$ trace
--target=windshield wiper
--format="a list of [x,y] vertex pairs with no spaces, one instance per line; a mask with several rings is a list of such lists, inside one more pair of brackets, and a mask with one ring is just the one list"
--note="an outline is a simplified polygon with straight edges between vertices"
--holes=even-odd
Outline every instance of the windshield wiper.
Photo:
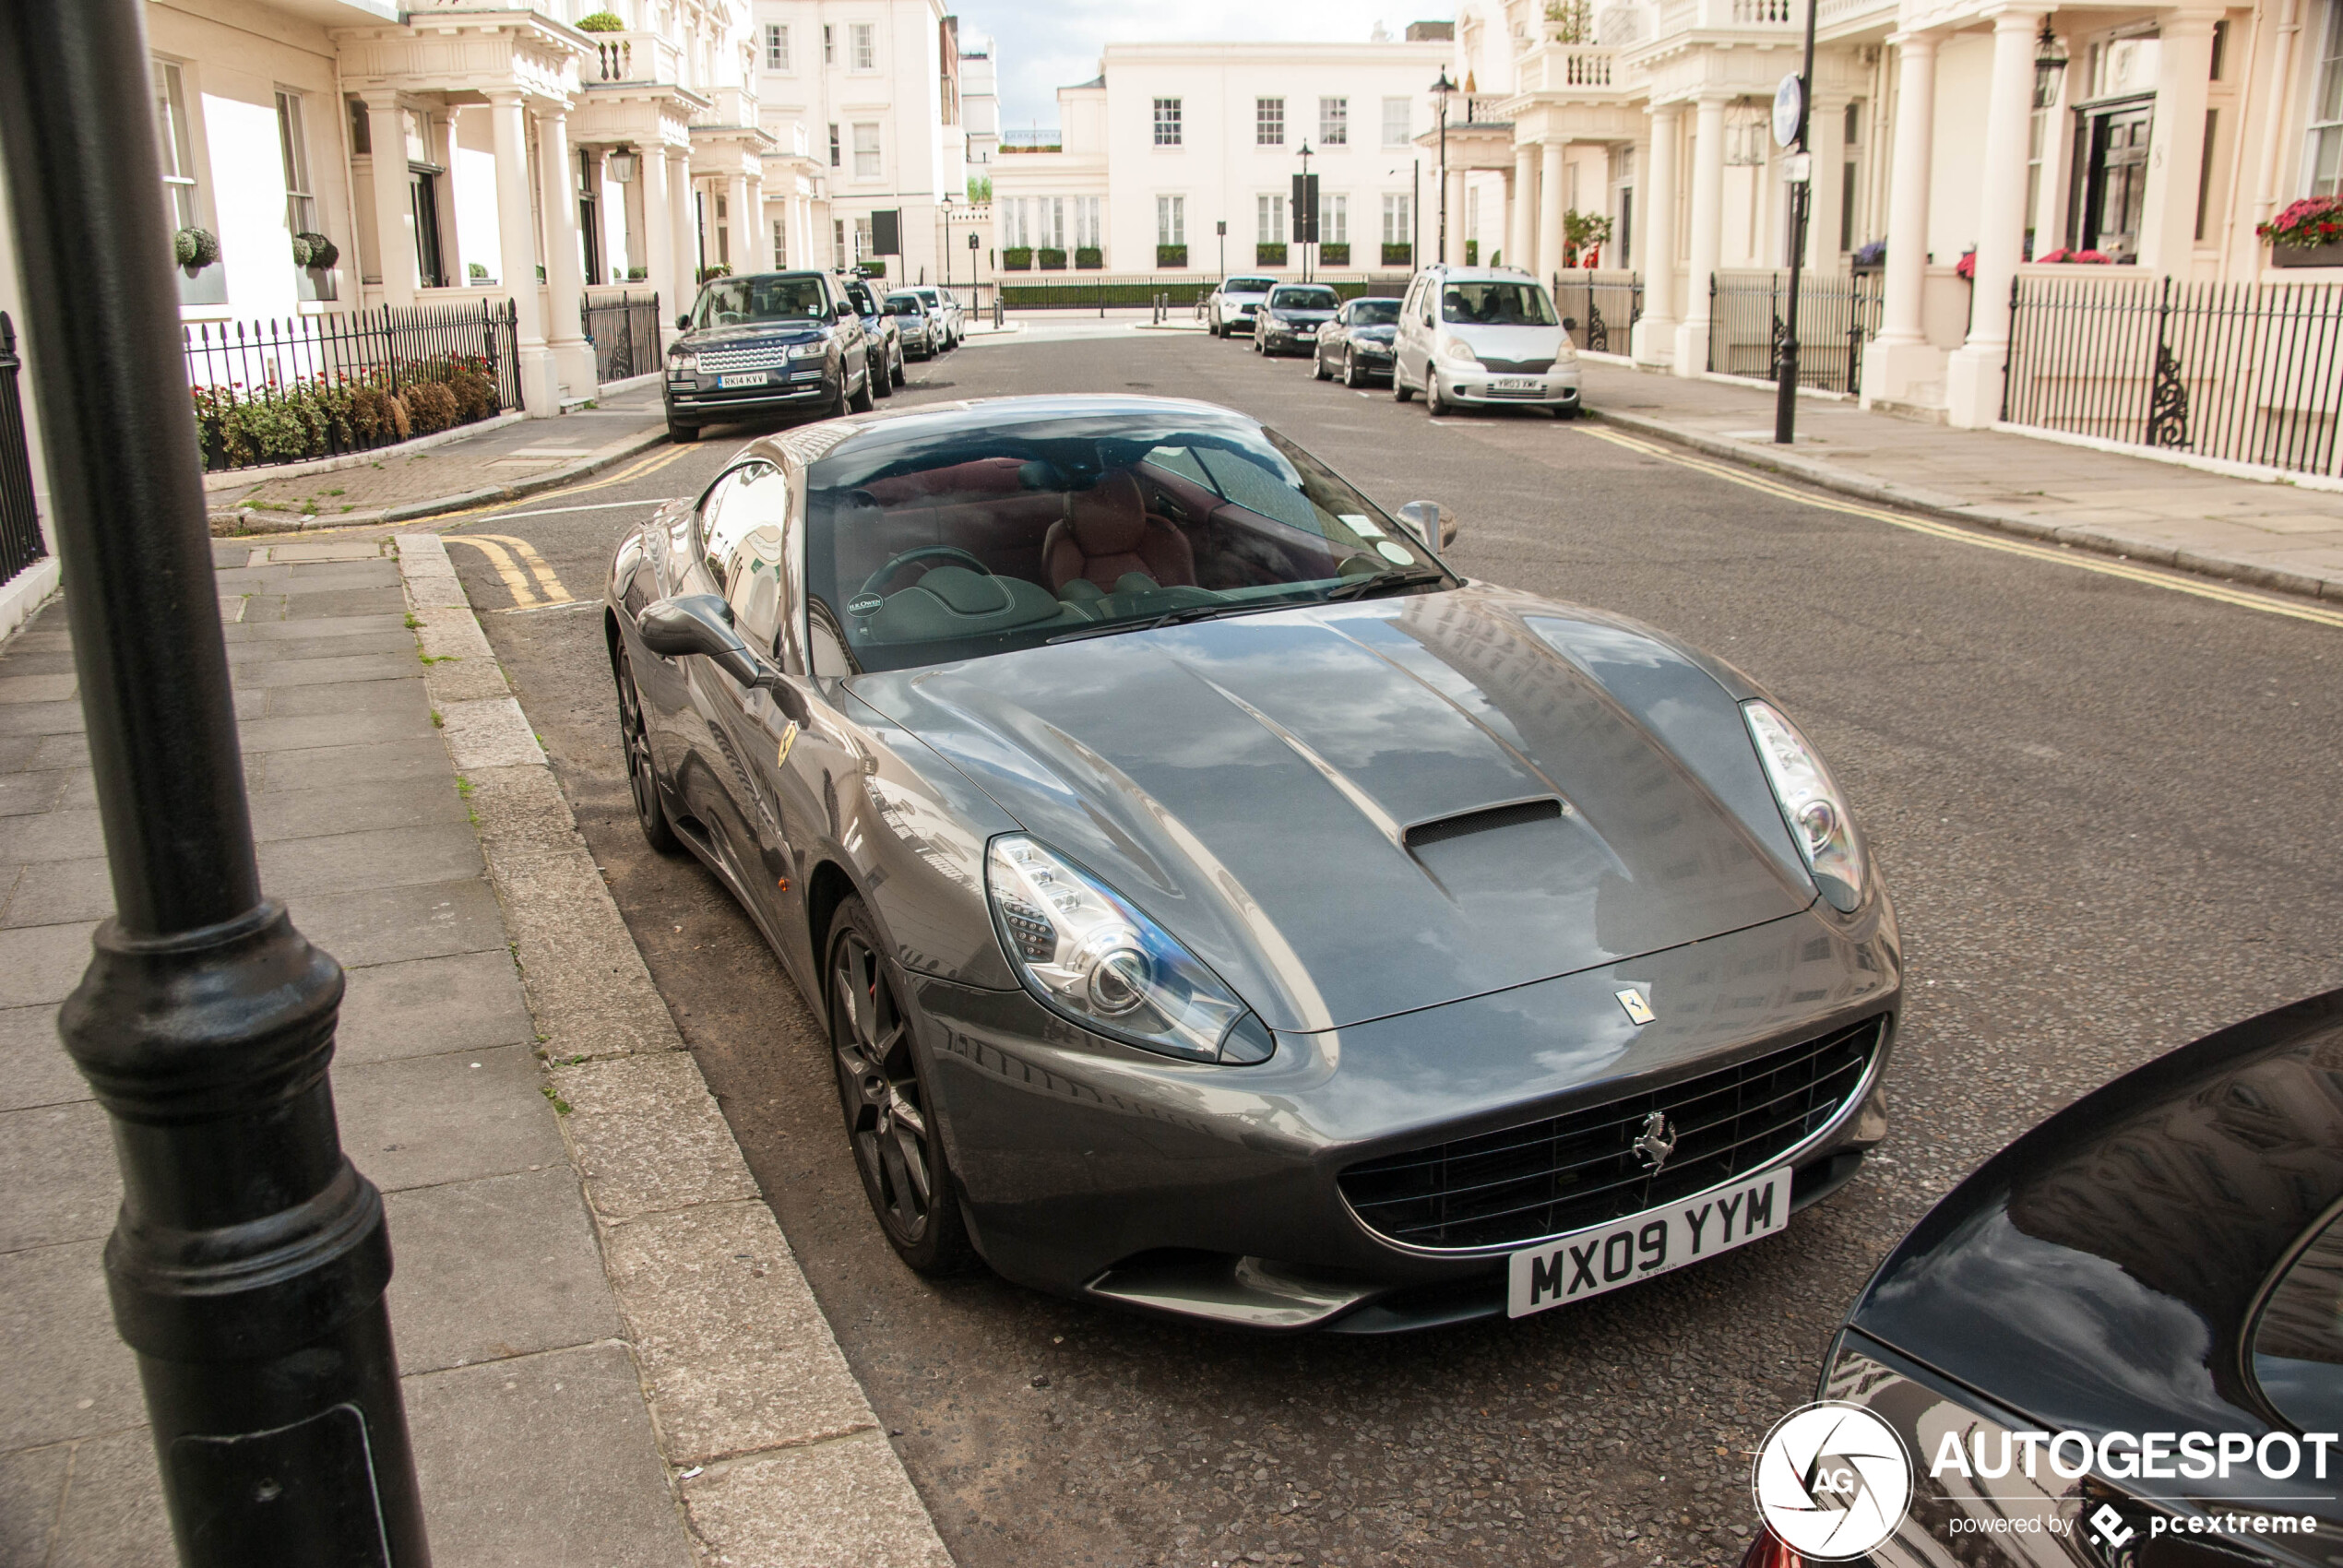
[[1327,591],[1323,597],[1326,601],[1362,599],[1415,588],[1446,583],[1449,579],[1445,572],[1431,567],[1408,567],[1384,571],[1343,584]]
[[1291,607],[1284,604],[1243,603],[1195,605],[1180,608],[1150,617],[1108,623],[1062,634],[1045,639],[1047,644],[1056,644],[1121,633],[1149,630],[1253,611]]

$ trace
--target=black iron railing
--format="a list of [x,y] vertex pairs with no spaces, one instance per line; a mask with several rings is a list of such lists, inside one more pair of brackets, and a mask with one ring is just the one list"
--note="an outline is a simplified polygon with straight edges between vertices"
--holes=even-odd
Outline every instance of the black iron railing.
[[518,409],[521,402],[515,304],[508,300],[453,305],[380,309],[249,322],[188,324],[183,330],[184,355],[208,469],[297,461],[376,447]]
[[[1860,392],[1861,349],[1879,330],[1884,306],[1884,278],[1873,275],[1808,276],[1802,279],[1799,308],[1800,386],[1850,394]],[[1778,350],[1787,327],[1788,272],[1719,272],[1711,274],[1708,370],[1768,381],[1775,380]]]
[[2013,423],[2294,471],[2331,476],[2338,474],[2337,422],[2343,420],[2343,286],[2330,284],[2178,282],[2169,278],[2128,276],[2110,274],[2069,279],[2023,275],[2012,283],[2012,336],[2005,368],[2002,418]]
[[38,515],[19,384],[20,362],[13,323],[5,312],[0,312],[0,583],[5,583],[48,554]]
[[1629,331],[1643,313],[1643,284],[1637,273],[1628,270],[1568,269],[1554,277],[1553,297],[1559,315],[1578,324],[1569,331],[1575,346],[1587,351],[1626,353]]
[[580,303],[581,327],[595,350],[598,381],[606,384],[653,372],[661,366],[659,294],[623,291],[616,293],[587,294]]

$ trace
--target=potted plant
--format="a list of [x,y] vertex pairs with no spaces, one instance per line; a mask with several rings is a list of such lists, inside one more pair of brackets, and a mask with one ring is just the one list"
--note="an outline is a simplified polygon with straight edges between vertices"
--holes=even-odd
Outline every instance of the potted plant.
[[1385,242],[1381,246],[1381,265],[1387,267],[1404,267],[1411,265],[1411,244]]
[[191,278],[220,260],[220,251],[217,237],[203,228],[191,226],[178,229],[173,235],[173,252],[176,262]]
[[1465,254],[1464,264],[1469,267],[1480,265],[1480,248],[1478,240],[1469,238],[1465,241],[1464,250]]
[[1350,245],[1346,242],[1322,243],[1320,249],[1320,260],[1325,266],[1339,267],[1350,266]]
[[1160,244],[1156,248],[1156,266],[1164,268],[1184,268],[1188,264],[1187,248],[1185,244]]
[[1857,248],[1850,255],[1850,271],[1857,276],[1874,274],[1884,271],[1886,244],[1885,240],[1873,240]]
[[1000,254],[1000,267],[1005,270],[1030,270],[1033,264],[1033,248],[1029,246],[1010,246],[1003,249]]
[[700,268],[698,274],[698,281],[704,284],[716,279],[731,276],[731,268],[727,265],[720,263]]
[[1077,246],[1074,255],[1074,265],[1078,269],[1103,269],[1102,249],[1097,246]]
[[2257,226],[2256,234],[2271,243],[2273,265],[2282,267],[2343,266],[2343,196],[2304,198],[2292,203],[2268,222]]
[[590,14],[580,18],[576,25],[578,30],[589,33],[614,33],[625,30],[625,24],[623,18],[612,11],[604,9]]
[[1609,243],[1613,230],[1613,221],[1609,216],[1569,209],[1564,216],[1564,267],[1573,267],[1578,266],[1578,254],[1583,250],[1599,250]]
[[1067,255],[1064,250],[1053,247],[1041,247],[1038,252],[1038,264],[1041,270],[1062,270],[1066,268]]
[[475,261],[466,263],[468,281],[476,286],[487,286],[492,280],[484,264]]
[[1256,266],[1266,267],[1276,267],[1287,265],[1287,244],[1279,242],[1265,242],[1256,244],[1255,252]]

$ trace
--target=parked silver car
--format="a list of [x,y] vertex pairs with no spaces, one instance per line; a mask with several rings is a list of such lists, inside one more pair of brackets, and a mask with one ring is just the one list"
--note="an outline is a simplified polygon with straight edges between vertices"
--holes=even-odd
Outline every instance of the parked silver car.
[[1206,308],[1207,327],[1214,337],[1225,339],[1240,328],[1251,332],[1255,323],[1255,314],[1277,285],[1277,279],[1264,276],[1246,275],[1231,277],[1220,282],[1207,298]]
[[957,299],[950,291],[934,286],[918,285],[908,291],[919,296],[941,338],[935,352],[946,351],[955,347],[966,335],[965,316]]
[[1433,266],[1417,274],[1402,304],[1397,332],[1393,388],[1396,400],[1405,403],[1420,391],[1435,418],[1462,406],[1508,405],[1547,409],[1557,418],[1574,417],[1580,407],[1580,366],[1567,329],[1573,324],[1559,316],[1545,287],[1526,272],[1511,268]]
[[901,291],[888,295],[885,303],[888,315],[895,319],[905,355],[925,361],[939,353],[946,338],[943,315],[931,313],[918,291]]
[[1064,396],[974,399],[803,426],[746,445],[698,496],[669,503],[618,543],[603,602],[624,761],[648,840],[702,859],[755,920],[826,1029],[847,1136],[878,1225],[911,1269],[936,1274],[981,1258],[1013,1280],[1102,1302],[1259,1328],[1372,1333],[1568,1305],[1773,1233],[1849,1180],[1887,1128],[1882,1093],[1901,993],[1899,938],[1875,862],[1823,763],[1770,697],[1730,666],[1613,613],[1461,579],[1441,562],[1452,527],[1429,501],[1386,510],[1286,437],[1243,415],[1192,400]]

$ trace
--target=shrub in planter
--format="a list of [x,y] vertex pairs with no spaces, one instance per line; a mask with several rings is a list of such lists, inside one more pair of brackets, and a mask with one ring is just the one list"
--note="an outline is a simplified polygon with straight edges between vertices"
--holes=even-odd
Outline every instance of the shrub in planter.
[[1093,246],[1082,246],[1076,249],[1074,256],[1075,267],[1079,269],[1103,269],[1102,249]]
[[1465,266],[1477,266],[1480,262],[1480,247],[1477,240],[1468,239],[1465,243]]
[[1062,249],[1042,246],[1038,252],[1038,267],[1044,270],[1061,270],[1065,268],[1067,264],[1067,254]]
[[1033,251],[1031,247],[1016,246],[1004,248],[1000,254],[1000,267],[1005,270],[1029,270],[1032,267]]
[[626,268],[626,279],[630,281],[648,279],[648,269],[644,267],[636,266]]
[[470,261],[467,266],[468,279],[474,284],[487,284],[490,280],[490,276],[484,264]]
[[606,9],[592,13],[580,18],[576,25],[579,30],[590,33],[613,33],[626,30],[624,19],[613,12]]
[[1283,243],[1256,243],[1255,253],[1256,267],[1284,267],[1287,263],[1287,245]]
[[209,231],[197,227],[177,229],[173,236],[173,253],[177,264],[192,275],[218,262],[220,255],[219,241]]
[[2095,250],[2075,250],[2060,247],[2035,258],[2036,262],[2045,264],[2087,264],[2113,265],[2113,257]]
[[[697,280],[703,284],[713,279],[731,275],[731,269],[728,265],[717,264],[700,268],[697,274]],[[541,280],[543,273],[541,267]]]
[[387,444],[394,438],[389,396],[378,387],[362,384],[349,388],[350,422],[358,445],[368,446]]
[[1381,246],[1380,264],[1388,267],[1402,267],[1410,265],[1412,246],[1407,243],[1384,243]]
[[883,258],[874,257],[865,260],[859,264],[859,269],[865,278],[883,279],[886,274],[886,264]]
[[1350,245],[1347,243],[1326,243],[1320,246],[1320,260],[1326,265],[1331,267],[1348,267],[1350,263]]
[[[339,261],[339,248],[329,237],[315,232],[302,232],[294,236],[296,262],[312,269],[322,270],[333,267]],[[301,258],[304,246],[308,255],[305,261]]]
[[1187,245],[1183,244],[1159,244],[1156,248],[1156,266],[1160,267],[1185,267],[1188,264]]
[[426,381],[407,388],[402,395],[406,401],[413,431],[418,434],[430,434],[451,428],[459,422],[459,406],[454,392],[445,384]]

